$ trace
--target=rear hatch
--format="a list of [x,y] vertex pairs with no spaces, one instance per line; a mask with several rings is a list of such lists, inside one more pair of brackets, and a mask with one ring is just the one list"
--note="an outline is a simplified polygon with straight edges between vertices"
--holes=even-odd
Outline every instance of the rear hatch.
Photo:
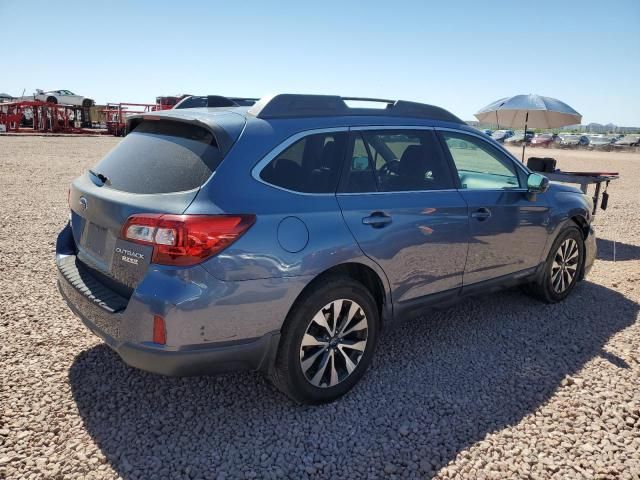
[[237,121],[241,116],[229,113],[234,116],[230,133],[216,126],[184,117],[174,118],[161,115],[132,119],[129,134],[93,168],[73,181],[70,191],[71,225],[78,251],[77,259],[100,276],[105,276],[109,283],[129,294],[143,277],[151,260],[152,247],[122,240],[121,230],[128,217],[137,213],[155,213],[182,214],[195,198],[200,188],[213,173],[241,131]]

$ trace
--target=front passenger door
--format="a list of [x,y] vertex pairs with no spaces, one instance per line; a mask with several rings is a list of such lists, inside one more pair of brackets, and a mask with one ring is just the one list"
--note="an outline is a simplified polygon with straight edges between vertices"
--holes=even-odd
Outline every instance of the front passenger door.
[[460,192],[467,203],[469,210],[470,240],[463,282],[465,286],[499,277],[535,267],[540,263],[547,236],[546,228],[549,212],[549,208],[544,194],[538,194],[534,200],[528,197],[526,187],[526,172],[514,163],[512,159],[486,140],[471,134],[443,130],[439,133],[455,166],[459,180]]

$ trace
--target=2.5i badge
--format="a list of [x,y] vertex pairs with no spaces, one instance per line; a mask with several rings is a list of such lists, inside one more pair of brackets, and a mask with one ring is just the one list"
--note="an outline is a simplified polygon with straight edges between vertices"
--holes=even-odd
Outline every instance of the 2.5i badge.
[[152,246],[142,245],[120,239],[117,239],[114,247],[114,251],[112,259],[112,274],[121,281],[131,287],[135,287],[145,274],[151,259],[153,248]]
[[134,265],[139,265],[139,261],[145,259],[145,255],[143,253],[130,250],[119,247],[115,247],[115,254],[122,255],[121,260]]

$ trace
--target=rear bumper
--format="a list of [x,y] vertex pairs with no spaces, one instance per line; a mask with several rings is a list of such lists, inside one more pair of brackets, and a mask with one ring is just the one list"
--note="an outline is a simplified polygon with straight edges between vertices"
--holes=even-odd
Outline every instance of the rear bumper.
[[[69,223],[59,234],[56,245],[56,263],[58,270],[58,288],[69,307],[91,331],[106,342],[129,365],[151,372],[174,376],[210,374],[241,370],[269,370],[273,364],[282,325],[292,304],[309,281],[309,276],[264,278],[239,281],[221,281],[201,266],[185,267],[173,267],[151,264],[140,282],[131,290],[113,279],[109,275],[76,258],[77,249]],[[157,315],[163,318],[165,325],[166,345],[153,342],[154,319]]]
[[260,370],[267,371],[272,363],[276,352],[280,334],[276,332],[267,333],[261,337],[234,342],[222,342],[183,346],[179,348],[165,347],[149,342],[137,343],[119,339],[107,332],[118,332],[122,314],[110,313],[88,299],[71,284],[67,280],[63,275],[59,274],[58,287],[63,298],[75,315],[80,318],[86,327],[99,337],[121,357],[124,362],[133,367],[154,373],[171,376],[185,376],[213,374],[244,370]]

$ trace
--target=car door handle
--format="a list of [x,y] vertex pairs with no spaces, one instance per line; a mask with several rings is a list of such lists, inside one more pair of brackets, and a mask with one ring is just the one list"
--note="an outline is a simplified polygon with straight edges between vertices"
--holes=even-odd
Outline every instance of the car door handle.
[[362,219],[362,224],[369,225],[375,228],[381,228],[391,223],[392,221],[392,217],[382,212],[373,212],[371,215]]
[[491,211],[487,208],[483,207],[471,213],[471,217],[474,218],[478,219],[479,221],[483,221],[491,217]]

